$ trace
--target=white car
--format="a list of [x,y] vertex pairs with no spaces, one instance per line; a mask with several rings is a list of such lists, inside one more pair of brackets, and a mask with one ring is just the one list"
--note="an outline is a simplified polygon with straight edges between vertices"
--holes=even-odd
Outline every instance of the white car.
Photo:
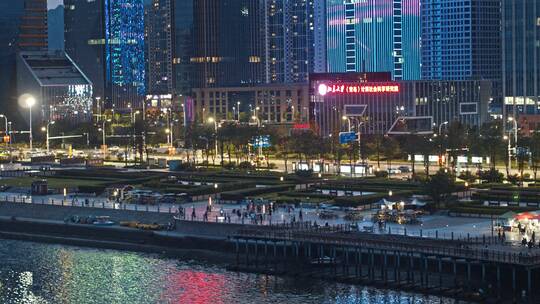
[[388,173],[391,174],[400,174],[403,172],[399,169],[395,168],[390,168],[392,169],[388,169]]

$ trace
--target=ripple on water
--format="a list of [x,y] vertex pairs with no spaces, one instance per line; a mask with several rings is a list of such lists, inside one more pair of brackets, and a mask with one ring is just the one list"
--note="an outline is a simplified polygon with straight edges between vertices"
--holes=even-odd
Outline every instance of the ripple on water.
[[229,272],[219,266],[204,264],[195,260],[187,260],[181,261],[156,255],[45,244],[6,240],[0,240],[0,303],[11,304],[72,303],[83,304],[120,303],[165,303],[209,303],[213,304],[244,303],[282,303],[375,304],[448,304],[461,303],[452,299],[358,286],[300,279]]

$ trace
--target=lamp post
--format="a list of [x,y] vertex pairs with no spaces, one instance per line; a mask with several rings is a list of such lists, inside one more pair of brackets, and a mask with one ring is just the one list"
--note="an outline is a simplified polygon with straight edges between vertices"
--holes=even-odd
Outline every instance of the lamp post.
[[55,123],[55,121],[49,121],[46,126],[45,128],[46,134],[46,146],[47,152],[48,154],[50,152],[49,133],[50,135],[49,131],[49,127],[50,125]]
[[348,127],[348,132],[351,132],[351,125],[350,120],[347,116],[343,115],[342,118],[343,121],[347,121]]
[[[215,138],[215,156],[217,159],[218,153],[217,134],[217,131],[218,127],[216,119],[213,117],[209,117],[208,120],[209,123],[213,123],[214,124]],[[222,160],[221,160],[222,162],[224,161]]]
[[237,119],[238,123],[240,119],[240,103],[241,105],[240,101],[237,101]]
[[[514,142],[516,151],[516,167],[518,167],[517,160],[517,153],[518,141],[518,137],[517,130],[518,132],[517,121],[512,117],[508,117],[508,122],[512,122],[513,126],[513,130],[509,131],[509,135],[513,133],[514,138]],[[509,168],[510,170],[511,162],[511,142],[509,137],[508,145],[509,153],[508,151],[509,157]]]
[[33,148],[32,121],[32,107],[35,105],[36,101],[34,97],[30,96],[28,96],[24,101],[25,106],[29,109],[29,142],[30,150],[34,149]]
[[105,150],[106,142],[105,126],[106,122],[111,122],[111,119],[106,119],[108,120],[103,120],[102,125],[102,145],[104,150]]
[[443,126],[448,125],[448,121],[445,121],[439,125],[438,131],[439,141],[439,167],[442,167],[443,163],[443,158],[442,160],[443,154],[443,144],[444,138],[445,137],[441,136]]

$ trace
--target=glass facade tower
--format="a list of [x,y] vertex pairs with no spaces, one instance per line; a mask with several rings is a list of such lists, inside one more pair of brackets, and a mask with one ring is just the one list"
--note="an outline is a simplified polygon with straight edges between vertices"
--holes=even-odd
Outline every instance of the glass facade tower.
[[391,72],[394,79],[399,80],[410,80],[419,79],[421,74],[420,69],[420,0],[327,0],[326,6],[327,18],[327,50],[328,72]]
[[422,78],[430,80],[454,80],[483,79],[500,81],[501,77],[500,59],[501,55],[500,12],[500,0],[422,0]]
[[503,83],[504,105],[505,115],[514,116],[521,114],[540,114],[540,0],[503,0],[502,12],[503,16]]
[[137,106],[143,99],[146,92],[145,77],[144,7],[143,0],[99,0],[95,1],[77,0],[65,0],[65,26],[66,52],[90,79],[95,86],[95,96],[103,97],[108,107],[126,108],[130,104]]

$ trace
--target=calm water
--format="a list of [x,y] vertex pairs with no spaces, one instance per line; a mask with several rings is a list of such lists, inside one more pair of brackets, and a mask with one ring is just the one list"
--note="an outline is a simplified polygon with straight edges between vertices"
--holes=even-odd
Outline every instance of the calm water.
[[156,255],[83,248],[5,240],[0,240],[0,303],[186,303],[366,303],[463,303],[449,299],[349,285],[248,274],[240,274],[226,271],[223,266],[211,266],[196,261],[178,260]]

